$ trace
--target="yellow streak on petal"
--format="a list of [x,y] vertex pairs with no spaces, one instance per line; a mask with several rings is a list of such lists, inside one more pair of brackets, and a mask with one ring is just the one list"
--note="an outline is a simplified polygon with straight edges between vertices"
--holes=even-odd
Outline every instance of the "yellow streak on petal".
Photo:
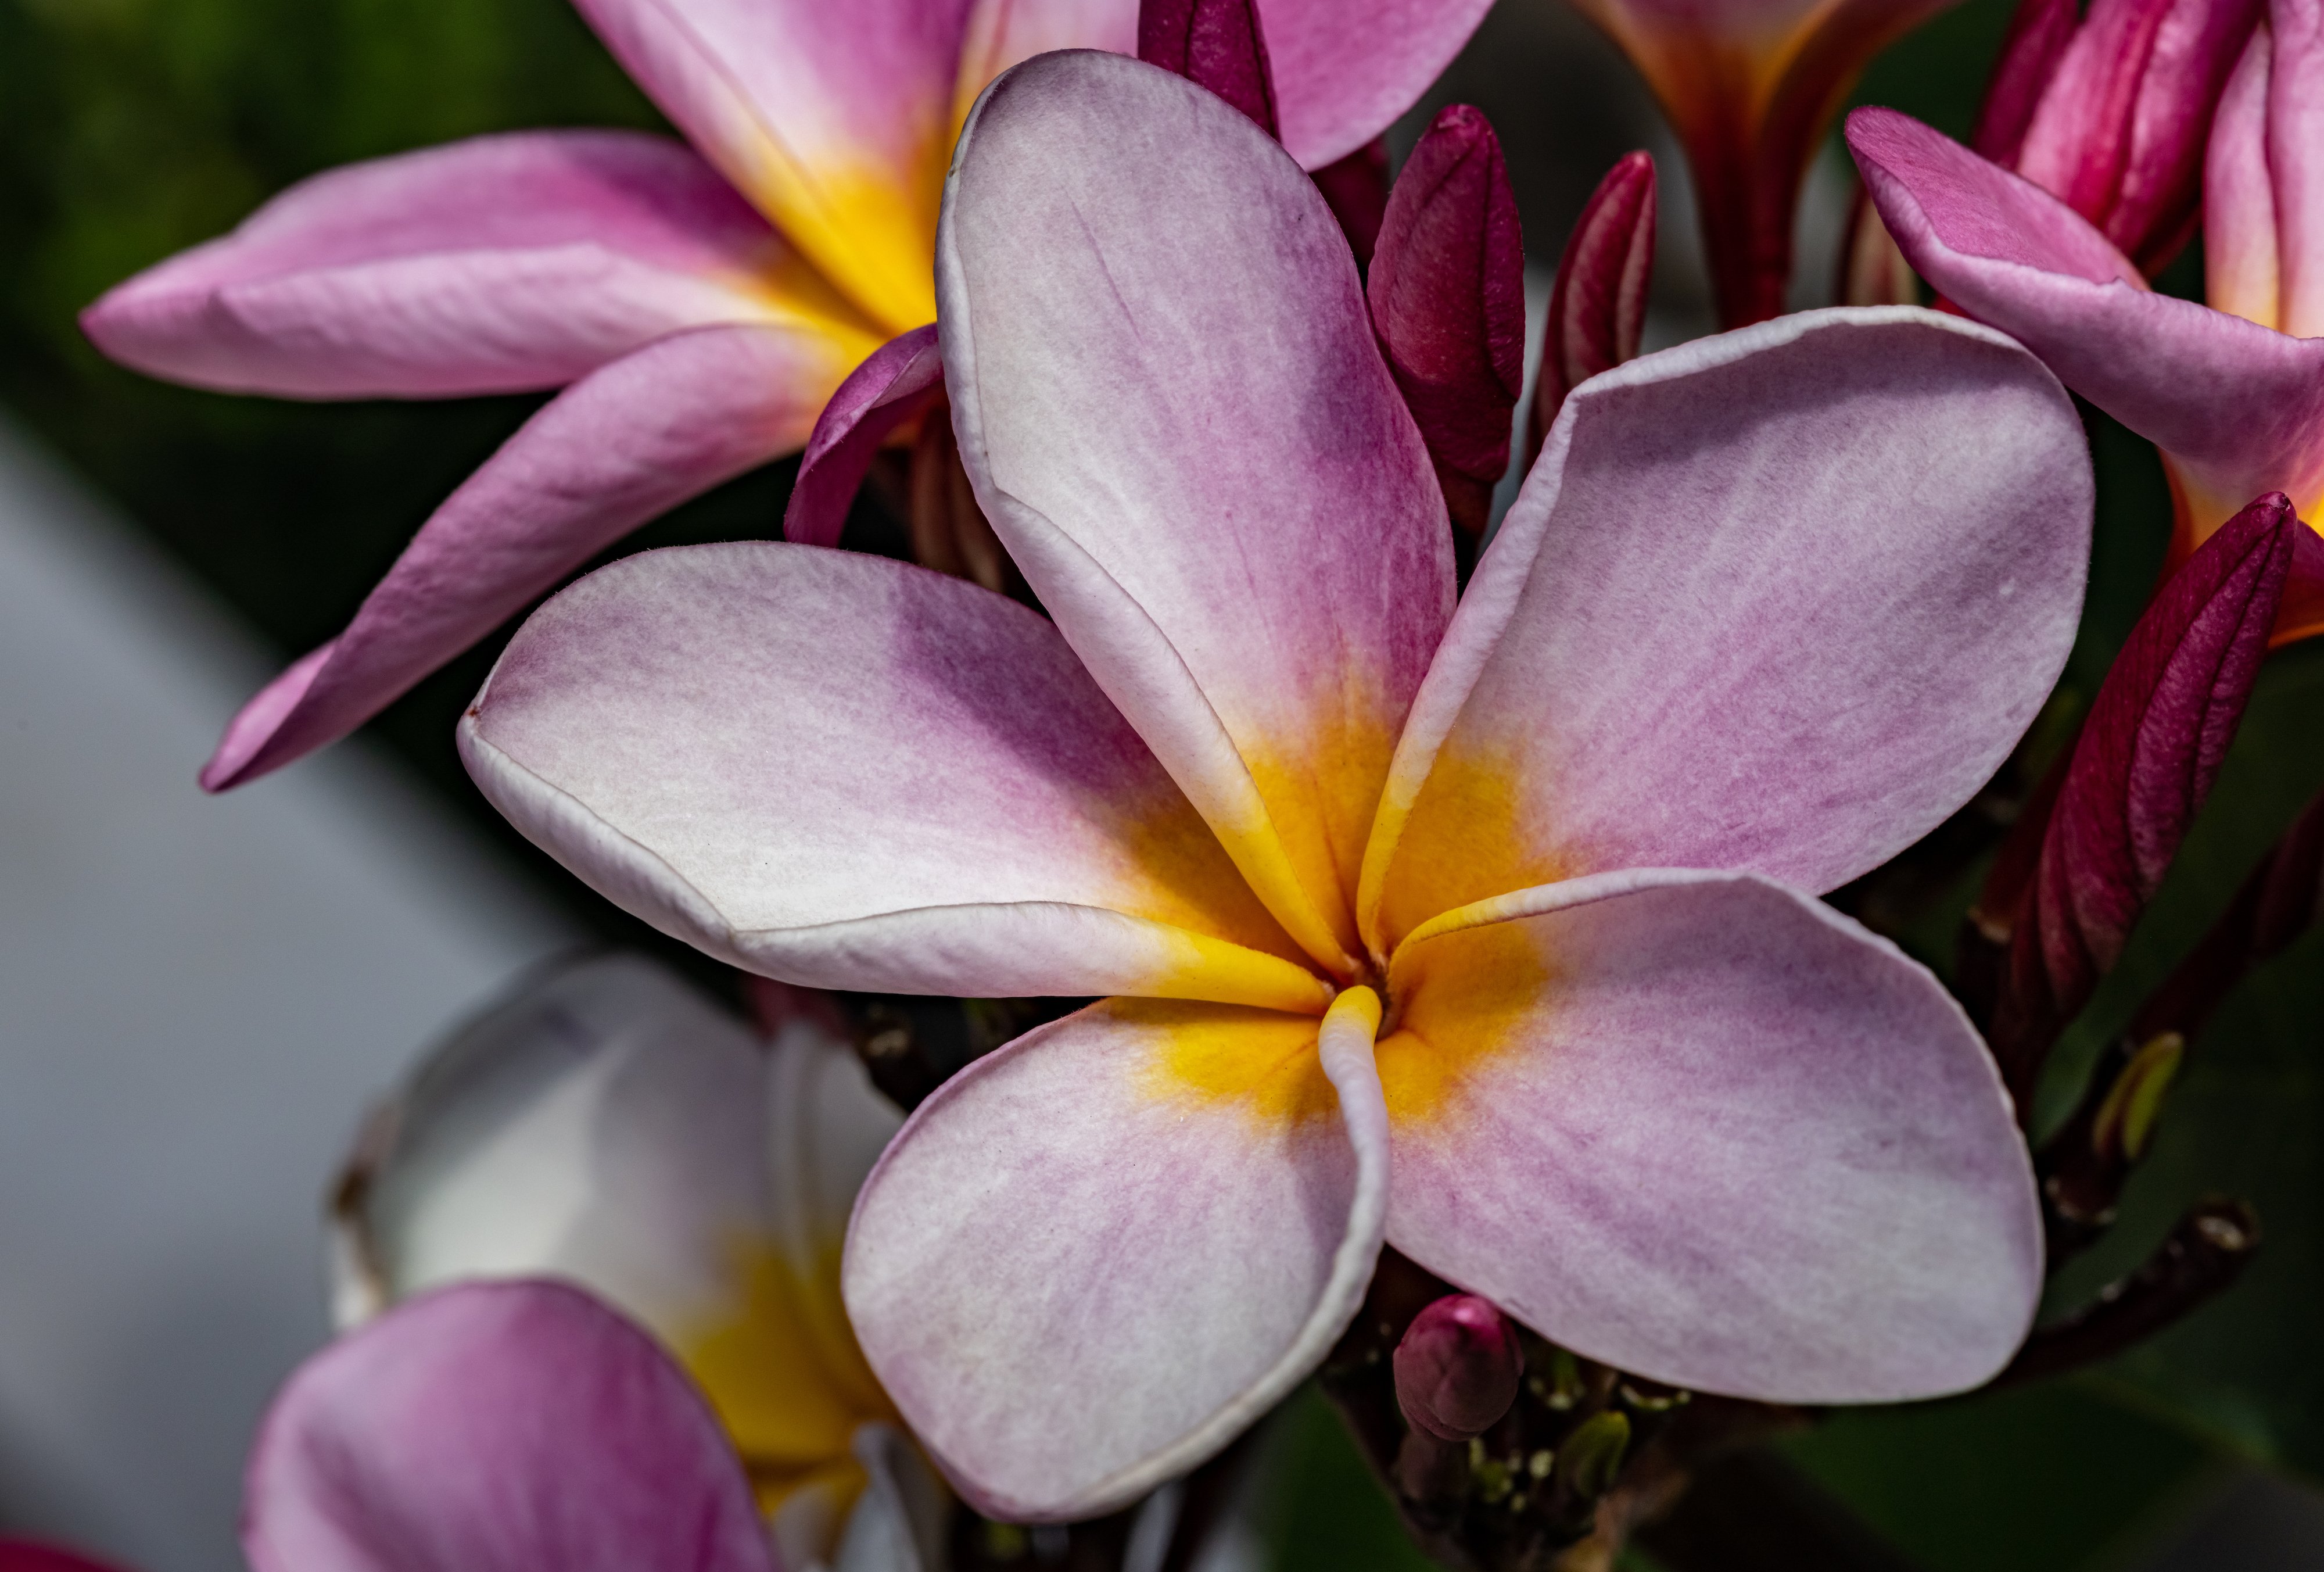
[[771,138],[761,138],[736,183],[831,283],[874,323],[884,339],[935,319],[933,265],[936,223],[949,148],[931,136],[916,169],[901,180],[870,161],[852,162],[837,158],[808,163],[793,157]]
[[1397,959],[1397,984],[1401,1004],[1395,1030],[1377,1045],[1376,1060],[1391,1123],[1405,1125],[1439,1123],[1462,1104],[1464,1088],[1489,1060],[1536,1041],[1546,1028],[1555,970],[1523,921],[1505,921],[1425,939]]
[[759,306],[763,321],[793,328],[825,340],[830,346],[834,370],[829,385],[834,392],[844,377],[892,335],[830,282],[806,255],[787,246],[770,244],[762,265],[754,273],[733,282]]
[[1337,1117],[1338,1097],[1323,1072],[1318,1052],[1319,1022],[1315,1018],[1222,1006],[1191,1006],[1153,1001],[1117,999],[1108,1004],[1117,1021],[1152,1031],[1156,1039],[1141,1078],[1144,1090],[1157,1101],[1236,1107],[1258,1123],[1277,1125]]
[[1367,836],[1376,817],[1404,712],[1381,698],[1377,685],[1351,679],[1298,707],[1319,722],[1304,735],[1294,736],[1289,726],[1268,726],[1265,745],[1241,740],[1238,744],[1301,887],[1349,957],[1363,954],[1363,941],[1355,920],[1355,901]]
[[1365,924],[1378,955],[1390,955],[1407,935],[1433,918],[1470,902],[1571,876],[1563,859],[1527,830],[1528,804],[1519,787],[1526,773],[1522,761],[1505,749],[1483,750],[1460,743],[1456,735],[1439,754],[1403,823],[1382,874],[1378,911]]
[[816,1271],[804,1278],[763,1241],[736,1244],[734,1279],[742,1290],[733,1308],[676,1339],[678,1352],[737,1446],[766,1511],[810,1484],[835,1481],[845,1485],[850,1500],[862,1483],[862,1472],[849,1448],[857,1426],[874,1419],[898,1423],[895,1410],[855,1345],[840,1306],[837,1241],[819,1249]]

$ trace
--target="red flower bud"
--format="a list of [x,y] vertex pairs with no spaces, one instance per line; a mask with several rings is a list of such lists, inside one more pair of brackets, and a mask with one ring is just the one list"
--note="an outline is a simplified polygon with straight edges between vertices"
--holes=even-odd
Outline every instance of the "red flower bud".
[[1513,1326],[1491,1303],[1476,1296],[1456,1293],[1435,1300],[1419,1312],[1393,1353],[1392,1367],[1397,1401],[1411,1426],[1443,1442],[1462,1442],[1480,1434],[1506,1415],[1515,1400],[1524,1364]]
[[1599,184],[1570,236],[1557,269],[1530,422],[1529,454],[1536,453],[1566,396],[1582,382],[1637,355],[1655,249],[1656,173],[1651,155],[1642,151],[1624,155]]
[[1240,109],[1271,136],[1279,136],[1279,125],[1261,23],[1254,0],[1141,0],[1138,26],[1138,58],[1187,78]]
[[1525,319],[1522,236],[1498,140],[1481,111],[1460,104],[1443,110],[1408,158],[1390,193],[1367,285],[1371,315],[1385,356],[1432,456],[1454,519],[1473,535],[1485,524],[1491,490],[1508,467],[1514,407],[1522,391]]
[[2140,621],[2101,686],[2050,811],[2031,885],[2017,917],[1991,1036],[2013,1091],[2024,1109],[2045,1053],[2118,959],[2132,928],[2158,888],[2223,762],[2266,650],[2303,526],[2282,493],[2258,499],[2214,534],[2166,584]]
[[1389,185],[1385,139],[1377,139],[1350,154],[1313,172],[1313,179],[1337,219],[1359,264],[1369,265],[1374,255],[1385,215]]
[[2198,214],[2206,140],[2226,83],[2259,19],[2262,0],[2093,0],[2088,16],[2060,47],[2063,19],[2055,0],[2025,0],[2005,51],[1978,128],[1977,144],[2006,153],[1997,159],[2073,207],[2150,274],[2168,262],[2192,234]]

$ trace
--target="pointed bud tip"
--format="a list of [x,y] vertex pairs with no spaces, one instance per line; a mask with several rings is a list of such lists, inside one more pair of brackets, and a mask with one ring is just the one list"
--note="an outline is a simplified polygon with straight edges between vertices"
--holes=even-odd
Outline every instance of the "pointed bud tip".
[[1417,1316],[1393,1353],[1393,1371],[1397,1401],[1410,1425],[1443,1441],[1462,1442],[1480,1434],[1505,1415],[1516,1399],[1524,1362],[1513,1325],[1489,1301],[1474,1295],[1454,1294],[1434,1301]]

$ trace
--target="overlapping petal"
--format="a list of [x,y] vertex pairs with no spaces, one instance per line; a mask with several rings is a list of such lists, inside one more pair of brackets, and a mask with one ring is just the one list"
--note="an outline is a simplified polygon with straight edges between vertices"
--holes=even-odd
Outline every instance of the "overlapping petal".
[[1490,8],[1490,0],[1259,0],[1283,145],[1307,170],[1320,169],[1360,149],[1379,135],[1416,102],[1460,51]]
[[1815,901],[1749,875],[1647,871],[1613,874],[1508,896],[1434,937],[1415,936],[1395,964],[1403,1018],[1378,1050],[1397,1174],[1387,1236],[1399,1250],[1582,1355],[1687,1388],[1792,1403],[1892,1401],[1969,1388],[2004,1364],[2029,1326],[2043,1280],[2041,1232],[2030,1165],[1994,1066],[1963,1013],[1926,971]]
[[1909,307],[1806,313],[1642,358],[1586,384],[1571,396],[1521,496],[1480,562],[1401,744],[1365,872],[1366,932],[1383,954],[1421,921],[1465,902],[1600,870],[1646,865],[1749,869],[1812,890],[1828,889],[1878,864],[1943,819],[1988,778],[2029,723],[2061,668],[2078,622],[2093,503],[2089,458],[2071,402],[2036,360],[1989,330]]
[[347,735],[420,680],[606,547],[659,513],[801,444],[845,364],[825,342],[761,326],[705,328],[661,338],[587,376],[542,408],[435,513],[337,639],[297,661],[237,713],[200,777],[205,789],[218,791],[257,777]]
[[1071,52],[1030,61],[996,85],[964,134],[939,247],[940,333],[961,454],[985,513],[1068,642],[1206,818],[1270,911],[1320,963],[1346,976],[1357,942],[1344,918],[1379,781],[1407,706],[1452,608],[1450,542],[1427,454],[1379,357],[1348,246],[1311,181],[1240,114],[1183,79],[1122,57]]
[[106,355],[149,374],[204,387],[304,397],[429,397],[560,386],[669,332],[711,323],[758,321],[825,341],[851,365],[880,335],[815,275],[719,176],[687,148],[662,138],[624,132],[572,130],[488,136],[332,171],[284,191],[226,236],[175,257],[116,287],[84,313],[85,330]]
[[295,1373],[264,1419],[248,1467],[243,1545],[256,1572],[758,1572],[777,1567],[740,1462],[707,1407],[679,1369],[648,1336],[578,1290],[547,1281],[451,1287],[414,1300],[327,1348]]
[[836,546],[854,495],[881,446],[899,426],[927,412],[942,394],[942,365],[933,324],[902,335],[880,348],[852,373],[825,406],[807,443],[786,512],[784,525],[787,539],[805,545]]
[[952,132],[956,73],[972,0],[854,0],[839,6],[807,0],[576,0],[578,7],[624,67],[716,167],[852,300],[890,335],[920,325],[935,315],[927,264]]
[[1964,310],[2024,342],[2070,387],[2172,455],[2198,534],[2206,534],[2258,495],[2282,489],[2309,517],[2324,495],[2324,339],[2298,339],[2230,315],[2144,290],[2127,262],[2076,215],[2046,193],[1902,115],[1868,107],[1849,116],[1849,139],[1884,220],[1917,271]]
[[1388,1200],[1388,1132],[1371,1055],[1379,1003],[1360,987],[1342,994],[1324,1021],[1201,1003],[1110,1000],[1019,1040],[951,1079],[918,1111],[866,1184],[851,1230],[844,1279],[847,1304],[872,1363],[954,1482],[985,1511],[1013,1521],[1087,1517],[1120,1505],[1214,1451],[1303,1380],[1355,1314],[1373,1268]]
[[602,569],[543,606],[512,642],[460,729],[461,754],[485,795],[525,833],[618,905],[732,963],[810,985],[966,994],[1132,993],[1216,998],[1320,1013],[1328,994],[1253,900],[1203,823],[1050,625],[1003,597],[928,571],[876,558],[785,544],[740,544],[651,552]]

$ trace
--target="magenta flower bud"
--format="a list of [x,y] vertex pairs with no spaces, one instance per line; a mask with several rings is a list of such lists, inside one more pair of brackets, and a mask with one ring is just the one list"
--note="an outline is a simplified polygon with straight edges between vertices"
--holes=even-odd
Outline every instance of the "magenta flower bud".
[[2159,887],[2222,764],[2266,651],[2305,527],[2282,493],[2258,498],[2201,546],[2168,580],[2130,635],[2094,700],[2047,820],[2032,882],[2014,924],[2011,953],[1991,1036],[2011,1088],[2024,1108],[2046,1052],[2118,960],[2132,929]]
[[1255,0],[1141,0],[1138,26],[1138,58],[1187,78],[1242,111],[1271,136],[1280,136],[1266,44]]
[[1480,110],[1457,104],[1443,110],[1411,153],[1390,192],[1368,281],[1370,310],[1385,356],[1435,463],[1453,518],[1473,535],[1483,529],[1492,488],[1508,467],[1513,410],[1523,388],[1524,318],[1522,236],[1498,139]]
[[1529,453],[1536,453],[1566,396],[1583,381],[1636,356],[1639,347],[1655,247],[1656,171],[1651,156],[1641,150],[1620,158],[1592,193],[1562,254],[1552,295],[1542,364],[1531,411]]
[[2150,275],[2169,261],[2193,233],[2200,196],[2205,146],[2216,107],[2261,14],[2261,0],[2095,0],[2086,19],[2066,37],[2071,8],[2051,0],[2027,0],[2012,29],[1975,137],[1978,148],[2070,205]]
[[1473,1295],[1453,1294],[1435,1300],[1419,1312],[1393,1353],[1393,1373],[1398,1403],[1410,1425],[1442,1441],[1461,1443],[1482,1433],[1507,1413],[1516,1398],[1524,1364],[1513,1325],[1489,1301]]

